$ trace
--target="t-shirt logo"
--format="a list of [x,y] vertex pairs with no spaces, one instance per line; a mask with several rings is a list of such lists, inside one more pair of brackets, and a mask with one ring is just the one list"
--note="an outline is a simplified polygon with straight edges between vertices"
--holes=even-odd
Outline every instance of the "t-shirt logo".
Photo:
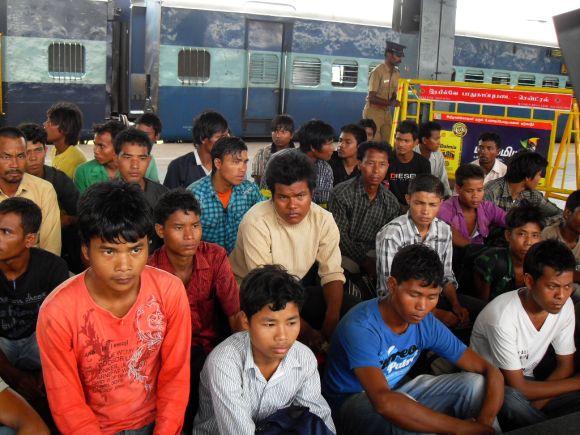
[[394,370],[400,370],[406,368],[411,365],[419,353],[419,348],[414,344],[400,351],[399,352],[394,344],[387,350],[382,352],[379,356],[381,364],[381,368],[387,376]]

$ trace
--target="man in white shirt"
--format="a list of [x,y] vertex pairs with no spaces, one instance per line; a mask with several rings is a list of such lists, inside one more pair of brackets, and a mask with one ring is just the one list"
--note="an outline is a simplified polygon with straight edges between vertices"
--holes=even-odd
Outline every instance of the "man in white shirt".
[[445,158],[440,150],[441,126],[435,122],[430,121],[428,122],[422,123],[419,129],[419,143],[414,147],[414,151],[421,154],[421,155],[429,160],[431,168],[431,174],[439,178],[443,185],[445,198],[450,197],[452,193],[445,164]]
[[501,149],[501,139],[496,133],[486,132],[479,136],[477,150],[478,158],[471,163],[481,166],[485,171],[484,185],[491,181],[505,176],[507,170],[507,166],[497,158]]
[[266,265],[251,271],[242,282],[240,296],[242,315],[247,331],[236,333],[219,344],[209,355],[200,376],[200,407],[194,423],[193,435],[255,435],[258,423],[280,410],[294,405],[306,407],[323,421],[328,432],[336,433],[330,409],[321,392],[321,385],[315,356],[310,349],[296,340],[300,330],[300,310],[305,298],[304,290],[296,278],[277,265]]
[[[573,275],[576,264],[574,256],[568,247],[556,240],[546,240],[533,246],[526,255],[523,266],[525,287],[499,296],[490,302],[476,320],[471,337],[471,347],[490,362],[500,368],[507,384],[504,403],[499,415],[500,423],[504,431],[536,423],[544,420],[580,410],[580,377],[574,376],[574,333],[575,323],[574,308],[570,298],[573,288]],[[551,343],[556,355],[556,367],[545,380],[535,380],[534,370],[543,358]]]

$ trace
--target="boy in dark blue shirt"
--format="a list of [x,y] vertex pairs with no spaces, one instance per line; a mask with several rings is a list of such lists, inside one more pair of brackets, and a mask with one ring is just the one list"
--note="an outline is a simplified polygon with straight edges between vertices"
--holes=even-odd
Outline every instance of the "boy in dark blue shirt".
[[[496,415],[503,401],[503,377],[499,371],[462,343],[438,320],[431,313],[438,301],[443,281],[443,266],[436,252],[421,243],[404,247],[395,255],[387,282],[388,292],[385,298],[366,301],[356,306],[343,318],[334,334],[327,359],[328,364],[323,383],[323,390],[330,405],[340,434],[382,434],[401,431],[447,433],[493,434]],[[440,376],[422,375],[406,383],[404,378],[419,357],[422,350],[432,350],[467,372]]]

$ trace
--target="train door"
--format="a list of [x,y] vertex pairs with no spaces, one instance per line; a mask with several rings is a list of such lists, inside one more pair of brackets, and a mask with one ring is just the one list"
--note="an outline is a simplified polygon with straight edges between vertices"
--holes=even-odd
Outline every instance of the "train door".
[[270,136],[270,123],[272,118],[283,111],[285,106],[286,56],[284,48],[285,42],[285,28],[288,24],[281,22],[253,20],[247,20],[246,35],[247,69],[243,114],[243,136],[248,137],[265,137]]

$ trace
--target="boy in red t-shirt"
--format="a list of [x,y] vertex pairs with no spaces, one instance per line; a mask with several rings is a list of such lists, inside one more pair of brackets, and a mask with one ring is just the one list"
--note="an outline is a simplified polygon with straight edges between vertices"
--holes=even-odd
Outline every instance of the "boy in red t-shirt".
[[89,188],[79,201],[79,223],[83,253],[89,264],[87,271],[68,280],[51,293],[40,309],[37,331],[46,390],[54,419],[61,433],[111,434],[126,430],[137,430],[139,434],[177,434],[181,431],[189,390],[189,365],[191,326],[189,305],[183,284],[177,277],[146,265],[148,237],[153,225],[149,209],[140,187],[117,181],[97,184]]

